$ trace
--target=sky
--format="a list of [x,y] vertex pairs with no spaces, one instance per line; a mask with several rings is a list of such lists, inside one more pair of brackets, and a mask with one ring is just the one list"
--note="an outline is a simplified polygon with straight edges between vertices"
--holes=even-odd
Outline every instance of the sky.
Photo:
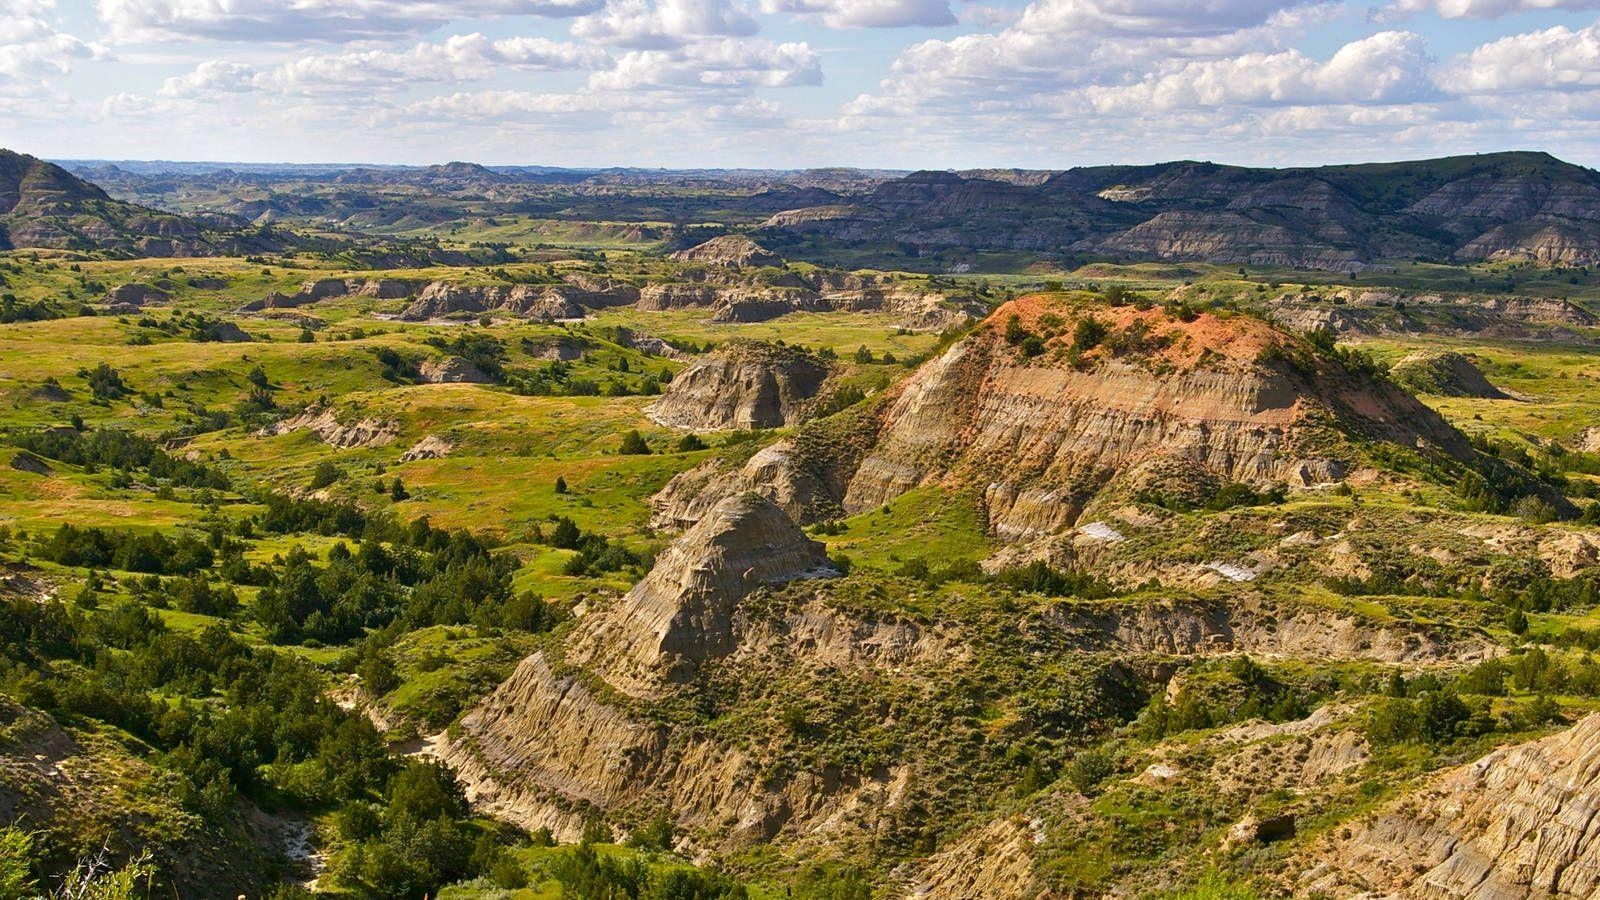
[[1045,168],[1187,159],[1274,166],[1403,159],[1514,149],[1543,150],[1584,165],[1600,166],[1600,0],[698,0],[0,0],[0,146],[48,158],[431,164],[455,160],[504,165],[710,167]]

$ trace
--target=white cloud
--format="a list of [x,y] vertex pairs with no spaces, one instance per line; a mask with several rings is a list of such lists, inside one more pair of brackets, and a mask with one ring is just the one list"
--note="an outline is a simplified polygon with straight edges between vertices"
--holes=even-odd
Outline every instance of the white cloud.
[[1274,54],[1248,54],[1230,59],[1189,61],[1168,74],[1148,77],[1135,84],[1112,87],[1090,86],[1083,92],[1095,111],[1102,114],[1144,115],[1177,109],[1332,104],[1388,104],[1418,102],[1429,98],[1434,92],[1427,76],[1430,63],[1422,36],[1406,32],[1383,32],[1344,46],[1322,64],[1293,49]]
[[675,48],[698,39],[754,35],[758,30],[758,24],[746,6],[733,0],[611,0],[601,12],[578,19],[571,30],[574,36],[613,46],[639,50],[659,50]]
[[1378,17],[1389,19],[1409,14],[1432,13],[1446,19],[1491,19],[1515,14],[1556,10],[1579,11],[1600,9],[1600,0],[1397,0],[1399,1],[1379,11]]
[[46,78],[70,72],[74,61],[103,57],[107,54],[104,48],[59,31],[54,23],[55,0],[0,0],[0,58],[0,91],[22,95],[43,90]]
[[815,18],[832,28],[891,28],[916,26],[935,27],[955,24],[957,20],[950,8],[948,0],[763,0],[762,11],[771,14],[785,13]]
[[390,37],[420,33],[458,19],[512,16],[570,17],[588,14],[599,8],[604,0],[429,0],[420,3],[403,0],[97,0],[98,17],[111,35],[121,41],[214,39],[259,42],[331,42]]
[[1069,36],[1076,34],[1119,34],[1153,36],[1203,35],[1220,34],[1263,23],[1280,11],[1306,5],[1304,0],[1151,0],[1037,0],[1028,6],[1016,28],[1024,33]]
[[675,51],[651,50],[629,52],[619,58],[614,69],[591,76],[590,86],[596,90],[621,91],[648,89],[790,87],[821,84],[822,78],[819,55],[804,43],[777,44],[770,41],[726,39],[696,43]]
[[1575,32],[1563,26],[1534,32],[1512,35],[1487,43],[1452,61],[1441,77],[1441,82],[1456,92],[1467,94],[1497,94],[1532,91],[1590,91],[1600,88],[1600,21]]
[[405,50],[369,50],[301,56],[267,70],[235,62],[213,60],[202,63],[189,73],[168,79],[161,90],[162,95],[177,97],[223,92],[270,91],[288,94],[301,93],[398,90],[415,84],[470,81],[484,78],[505,69],[529,71],[586,71],[603,69],[613,65],[608,55],[598,47],[533,37],[516,37],[492,40],[479,33],[453,36],[439,43],[419,43]]

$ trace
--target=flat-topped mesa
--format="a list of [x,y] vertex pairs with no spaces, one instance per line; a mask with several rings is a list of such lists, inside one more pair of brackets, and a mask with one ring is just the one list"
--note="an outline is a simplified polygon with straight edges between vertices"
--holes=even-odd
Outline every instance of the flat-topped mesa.
[[739,601],[761,586],[835,574],[820,543],[809,539],[777,505],[755,494],[747,493],[723,500],[660,555],[650,573],[619,602],[598,614],[569,649],[569,660],[589,665],[617,689],[639,697],[660,696],[669,685],[689,682],[700,664],[733,650],[733,612]]
[[1070,526],[1091,497],[1119,476],[1158,458],[1181,459],[1223,479],[1258,484],[1277,482],[1305,485],[1339,479],[1356,457],[1346,433],[1467,457],[1471,451],[1459,433],[1410,395],[1381,379],[1348,369],[1330,355],[1255,318],[1206,314],[1180,317],[1160,308],[1114,307],[1036,295],[1005,304],[969,336],[913,375],[887,405],[876,446],[853,474],[843,502],[847,513],[869,509],[921,484],[952,478],[983,486],[990,527],[1002,539],[1024,539]]
[[768,250],[748,237],[741,235],[725,235],[710,240],[688,249],[676,252],[672,256],[673,260],[736,268],[754,268],[783,265],[783,258]]
[[646,410],[653,420],[667,426],[692,430],[719,430],[769,428],[798,424],[814,412],[815,402],[832,370],[824,360],[805,350],[762,342],[733,341],[691,364],[674,378],[661,398]]

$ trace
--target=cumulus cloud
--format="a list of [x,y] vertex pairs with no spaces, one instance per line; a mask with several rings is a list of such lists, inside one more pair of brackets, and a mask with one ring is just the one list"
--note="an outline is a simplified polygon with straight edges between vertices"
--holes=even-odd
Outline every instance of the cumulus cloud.
[[1170,73],[1148,77],[1134,84],[1114,87],[1090,86],[1083,91],[1091,106],[1101,114],[1141,115],[1177,109],[1234,106],[1275,106],[1331,104],[1388,104],[1416,102],[1430,98],[1434,92],[1428,80],[1429,59],[1422,36],[1409,32],[1383,32],[1346,45],[1322,64],[1293,49],[1274,54],[1248,54],[1230,59],[1189,61]]
[[1411,14],[1432,13],[1446,19],[1492,19],[1514,14],[1555,10],[1579,11],[1600,9],[1600,0],[1400,0],[1380,10],[1377,15],[1383,19],[1391,19]]
[[649,89],[791,87],[821,84],[822,74],[819,55],[805,43],[775,43],[763,40],[724,39],[719,41],[702,42],[674,51],[649,50],[629,52],[620,57],[612,70],[591,75],[590,86],[596,90],[625,91]]
[[917,26],[932,27],[952,25],[957,21],[947,0],[763,0],[762,11],[771,14],[792,14],[816,19],[833,28],[891,28]]
[[747,6],[731,0],[613,0],[600,12],[578,19],[571,30],[574,36],[617,47],[638,50],[661,50],[679,47],[698,39],[754,35],[759,27]]
[[98,17],[111,36],[121,41],[213,39],[261,42],[336,42],[417,34],[458,19],[513,16],[573,17],[598,11],[604,0],[428,0],[419,3],[406,0],[96,0]]
[[58,30],[54,22],[55,0],[0,0],[0,80],[0,91],[21,94],[42,89],[44,78],[69,72],[73,62],[106,56],[106,49]]
[[1454,91],[1467,94],[1497,94],[1532,91],[1590,91],[1600,88],[1600,21],[1576,32],[1562,26],[1534,32],[1512,35],[1484,44],[1454,60],[1447,66],[1440,80]]
[[300,93],[397,90],[414,84],[467,81],[484,78],[497,71],[510,69],[528,71],[587,71],[608,68],[613,62],[600,47],[533,37],[516,37],[492,40],[479,33],[453,36],[440,43],[419,43],[402,51],[381,49],[301,56],[277,66],[263,69],[240,63],[216,60],[201,63],[194,71],[167,80],[160,92],[165,96],[180,97],[222,92],[273,91],[284,93]]
[[1076,34],[1115,34],[1159,36],[1220,34],[1263,23],[1279,12],[1307,5],[1303,0],[1143,0],[1037,0],[1027,7],[1016,28],[1023,33],[1068,36]]

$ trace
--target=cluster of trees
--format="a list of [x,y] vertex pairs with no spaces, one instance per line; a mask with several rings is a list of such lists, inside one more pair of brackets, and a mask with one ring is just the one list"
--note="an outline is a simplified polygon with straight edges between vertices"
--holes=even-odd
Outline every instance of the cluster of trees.
[[492,334],[474,330],[465,330],[451,338],[432,336],[427,339],[426,343],[451,355],[465,359],[491,378],[499,381],[505,377],[504,365],[508,357],[508,352],[503,342]]
[[339,810],[342,822],[373,822],[370,831],[344,833],[348,844],[335,875],[358,894],[375,897],[420,897],[451,881],[479,873],[494,862],[493,842],[481,849],[459,788],[448,771],[433,764],[399,762],[389,754],[381,736],[361,713],[344,710],[327,698],[328,680],[316,667],[282,651],[248,646],[219,624],[189,635],[172,632],[140,602],[126,601],[88,618],[58,602],[19,601],[0,602],[0,691],[62,718],[88,717],[122,727],[155,749],[150,762],[173,775],[174,799],[213,829],[231,828],[239,796],[311,810]]
[[582,531],[571,518],[562,516],[555,519],[549,532],[542,537],[552,547],[576,551],[576,555],[567,560],[563,568],[564,574],[573,576],[596,575],[632,567],[644,568],[644,560],[636,553],[600,534]]
[[49,540],[41,544],[39,551],[43,558],[63,565],[99,569],[109,568],[160,575],[184,575],[211,567],[216,557],[210,544],[184,532],[172,538],[160,532],[137,532],[132,530],[74,526],[68,523],[59,527]]
[[32,322],[63,318],[70,314],[63,307],[48,300],[25,301],[8,292],[0,296],[0,324],[9,324],[17,322]]
[[148,481],[193,488],[228,489],[229,481],[222,473],[200,462],[186,460],[169,455],[155,440],[120,429],[102,427],[92,430],[64,428],[29,430],[13,429],[4,438],[7,443],[46,458],[81,467],[91,473],[103,467],[127,476],[141,475]]
[[1162,695],[1153,696],[1139,718],[1137,727],[1146,737],[1157,738],[1190,730],[1209,728],[1253,718],[1282,722],[1304,717],[1320,701],[1318,692],[1308,686],[1287,683],[1245,655],[1228,661],[1219,672],[1208,672],[1186,684],[1170,700]]
[[423,520],[397,532],[392,543],[372,538],[360,541],[355,552],[342,542],[329,549],[326,564],[320,566],[303,548],[295,547],[283,558],[274,560],[251,611],[274,643],[295,643],[313,639],[321,643],[342,643],[399,619],[409,628],[477,622],[498,627],[500,610],[511,597],[511,574],[516,565],[509,556],[494,553],[490,543],[467,532],[436,530]]
[[[1507,680],[1522,690],[1540,690],[1560,684],[1566,686],[1565,678],[1549,670],[1549,659],[1536,650],[1534,654],[1525,654],[1508,664],[1500,660],[1489,660],[1450,680],[1427,672],[1408,679],[1397,671],[1390,678],[1385,696],[1369,710],[1366,731],[1369,741],[1378,746],[1406,743],[1444,744],[1463,737],[1475,737],[1498,731],[1518,731],[1561,720],[1560,705],[1540,692],[1533,700],[1495,715],[1488,698],[1507,694]],[[1600,686],[1600,672],[1590,660],[1583,675],[1588,691]]]

